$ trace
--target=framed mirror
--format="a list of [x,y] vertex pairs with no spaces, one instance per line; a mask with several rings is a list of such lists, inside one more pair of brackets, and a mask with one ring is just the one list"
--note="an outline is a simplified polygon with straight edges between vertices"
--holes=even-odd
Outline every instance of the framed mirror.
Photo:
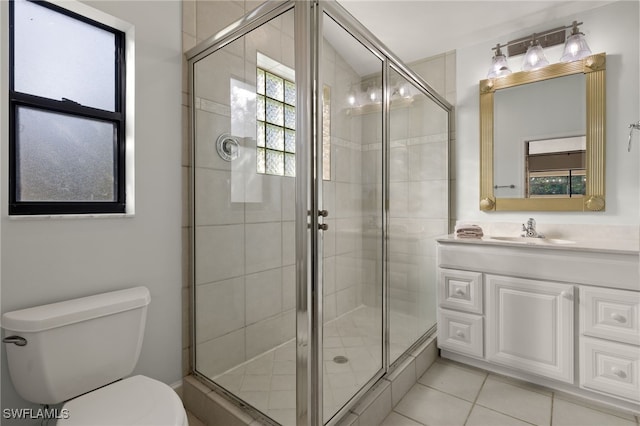
[[605,209],[605,84],[606,54],[600,53],[575,62],[553,64],[534,71],[518,72],[504,77],[480,81],[480,210],[487,211],[601,211]]

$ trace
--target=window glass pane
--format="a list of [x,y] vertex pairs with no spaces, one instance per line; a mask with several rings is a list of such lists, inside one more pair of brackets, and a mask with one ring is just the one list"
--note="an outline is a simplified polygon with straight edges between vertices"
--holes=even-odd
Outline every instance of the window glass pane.
[[265,109],[265,98],[262,96],[257,96],[256,99],[256,106],[257,120],[261,121],[265,121],[266,120]]
[[270,174],[279,175],[284,175],[284,153],[275,151],[267,150],[266,153],[266,173]]
[[270,123],[282,126],[284,125],[284,117],[283,104],[272,100],[267,98],[266,105],[266,121]]
[[295,156],[296,155],[292,154],[285,153],[285,176],[295,177]]
[[577,176],[572,176],[571,179],[571,193],[574,195],[578,194],[585,195],[586,193],[586,175],[579,175]]
[[266,133],[266,144],[267,148],[283,151],[284,149],[284,130],[279,127],[267,124]]
[[331,180],[331,96],[329,87],[325,85],[323,92],[322,109],[323,113],[322,118],[323,119],[322,126],[322,130],[323,138],[322,136],[323,174],[323,180]]
[[285,81],[285,88],[284,99],[285,103],[295,106],[296,96],[295,84],[291,82],[287,81]]
[[258,94],[264,95],[265,93],[265,72],[261,69],[257,68],[257,75],[256,90]]
[[287,130],[285,130],[285,151],[293,153],[295,153],[295,131]]
[[284,115],[284,126],[293,129],[295,129],[295,123],[296,119],[295,112],[295,108],[290,106],[285,106]]
[[14,90],[25,93],[59,100],[66,98],[87,106],[110,111],[115,111],[115,35],[109,32],[34,3],[23,0],[15,0],[15,51]]
[[264,147],[265,145],[265,124],[262,122],[258,122],[257,127],[257,146],[260,147]]
[[277,100],[282,102],[284,99],[284,83],[283,79],[267,72],[266,75],[266,95]]
[[271,68],[257,68],[256,88],[257,100],[257,130],[256,134],[257,156],[264,159],[258,158],[257,167],[258,173],[264,173],[291,176],[295,175],[295,133],[296,117],[295,104],[296,88],[293,82],[269,71],[272,68],[277,68],[275,61],[271,60],[273,63]]
[[530,186],[530,195],[553,195],[568,194],[568,176],[547,176],[543,177],[531,177],[529,182]]
[[258,148],[257,151],[257,172],[260,173],[266,173],[266,162],[265,158],[266,154],[266,150],[263,148]]
[[115,201],[114,186],[114,141],[116,137],[116,128],[112,123],[43,111],[25,107],[18,107],[17,116],[16,150],[17,183],[16,201]]

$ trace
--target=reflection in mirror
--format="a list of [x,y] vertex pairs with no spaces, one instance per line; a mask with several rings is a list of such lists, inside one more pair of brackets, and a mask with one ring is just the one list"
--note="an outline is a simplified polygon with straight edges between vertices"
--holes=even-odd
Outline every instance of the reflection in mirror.
[[527,141],[562,138],[575,135],[585,135],[586,115],[585,76],[582,73],[506,88],[496,92],[494,99],[494,188],[496,198],[527,198],[528,192],[526,162],[527,158],[526,153]]
[[585,193],[586,179],[585,159],[586,153],[586,136],[539,140],[526,142],[526,152],[525,161],[526,167],[525,188],[526,196],[530,198],[560,198],[583,197]]

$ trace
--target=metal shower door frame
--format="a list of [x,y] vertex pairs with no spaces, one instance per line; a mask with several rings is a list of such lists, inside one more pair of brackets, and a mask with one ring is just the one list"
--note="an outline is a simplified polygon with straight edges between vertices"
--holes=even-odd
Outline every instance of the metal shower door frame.
[[[334,0],[270,0],[184,54],[188,62],[190,97],[190,142],[195,145],[194,79],[194,68],[197,61],[237,40],[281,14],[294,9],[296,96],[296,148],[295,231],[296,257],[295,261],[296,279],[296,421],[299,426],[319,426],[323,425],[322,350],[323,330],[322,232],[319,228],[323,223],[320,213],[323,207],[322,192],[322,79],[320,63],[322,56],[322,23],[326,14],[382,61],[383,102],[382,129],[382,161],[383,191],[381,252],[382,256],[382,367],[327,424],[332,426],[357,403],[360,397],[370,390],[390,368],[389,340],[389,284],[387,264],[388,258],[386,239],[388,224],[389,198],[389,145],[390,97],[388,91],[389,70],[393,69],[415,84],[420,90],[448,113],[451,126],[453,107],[425,81],[405,65],[368,30]],[[238,397],[195,370],[196,353],[191,350],[191,372],[217,391],[227,396],[238,404],[247,405]],[[190,178],[190,194],[193,201],[195,193],[194,166]],[[191,343],[195,342],[195,310],[192,310]],[[195,259],[191,255],[190,277],[193,284],[195,275]],[[191,226],[191,253],[195,252],[195,226]],[[195,225],[195,210],[191,210],[191,223]],[[191,292],[191,304],[195,307],[195,291]],[[195,166],[195,150],[192,150],[191,164]]]

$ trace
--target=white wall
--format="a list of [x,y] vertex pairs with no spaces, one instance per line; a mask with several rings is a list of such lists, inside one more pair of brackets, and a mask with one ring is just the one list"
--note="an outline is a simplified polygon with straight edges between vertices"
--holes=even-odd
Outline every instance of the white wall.
[[[147,286],[151,293],[144,343],[139,361],[134,373],[148,375],[170,384],[181,379],[181,213],[181,66],[182,56],[181,33],[181,1],[169,1],[85,2],[94,7],[134,25],[136,46],[135,129],[136,213],[132,218],[66,219],[13,219],[7,217],[7,110],[1,110],[2,177],[1,182],[2,199],[1,270],[2,312],[138,285]],[[2,366],[2,408],[20,408],[30,406],[15,394],[4,360]],[[6,26],[2,25],[2,94],[4,100],[7,82],[6,73],[7,43]],[[2,4],[2,23],[6,22],[7,8]]]
[[[498,38],[457,50],[457,108],[456,185],[455,190],[456,218],[466,221],[522,221],[527,212],[480,212],[479,207],[479,81],[486,78],[492,53],[491,46],[534,33],[568,24],[574,20],[583,21],[581,28],[593,53],[607,52],[606,123],[606,212],[534,213],[540,223],[638,224],[639,197],[638,190],[639,175],[638,156],[627,153],[628,124],[637,121],[640,116],[639,83],[639,17],[637,1],[621,1],[575,15],[551,17],[543,26],[523,29],[517,33],[504,35]],[[558,62],[562,46],[545,49],[545,54],[551,63]],[[515,71],[520,70],[522,56],[510,59],[510,67]]]

